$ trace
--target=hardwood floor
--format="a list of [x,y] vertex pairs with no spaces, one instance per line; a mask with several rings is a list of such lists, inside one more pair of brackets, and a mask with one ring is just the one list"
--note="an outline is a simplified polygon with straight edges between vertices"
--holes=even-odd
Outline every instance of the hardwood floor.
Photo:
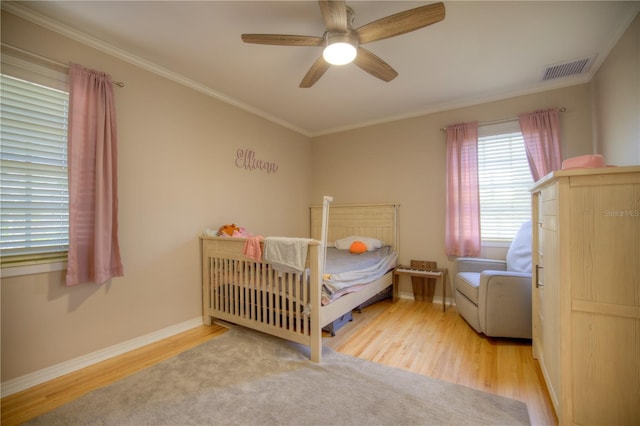
[[[339,352],[492,393],[519,400],[527,404],[532,425],[556,425],[557,421],[537,362],[532,358],[530,341],[487,338],[476,333],[461,318],[453,307],[443,313],[441,305],[400,299],[396,304],[389,301],[379,302],[353,314],[354,320],[340,329],[334,337],[325,336],[324,345]],[[2,425],[15,425],[36,417],[94,390],[120,379],[220,335],[227,330],[214,324],[197,328],[12,395],[3,398],[1,402]]]
[[366,308],[359,314],[354,312],[354,321],[341,328],[334,337],[325,339],[324,345],[339,352],[443,380],[496,394],[525,402],[528,407],[530,420],[533,425],[557,425],[557,421],[539,366],[532,356],[531,340],[488,338],[475,332],[458,314],[454,307],[449,307],[444,314],[441,305],[400,299],[396,304],[389,301],[380,302]]

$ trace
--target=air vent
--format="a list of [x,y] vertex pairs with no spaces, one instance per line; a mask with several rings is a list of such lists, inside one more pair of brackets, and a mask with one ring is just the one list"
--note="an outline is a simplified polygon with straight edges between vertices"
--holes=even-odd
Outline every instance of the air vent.
[[596,56],[585,58],[553,65],[548,66],[544,71],[542,79],[543,81],[555,79],[577,74],[586,73]]

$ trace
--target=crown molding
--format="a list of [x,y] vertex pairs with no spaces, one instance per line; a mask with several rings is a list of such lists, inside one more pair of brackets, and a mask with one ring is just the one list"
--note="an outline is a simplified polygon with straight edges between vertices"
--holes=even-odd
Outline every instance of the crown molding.
[[433,114],[500,101],[507,99],[560,89],[589,83],[592,77],[591,74],[565,78],[560,81],[551,81],[541,86],[536,84],[531,87],[523,89],[483,95],[471,98],[436,104],[424,109],[408,113],[385,117],[381,119],[357,123],[342,127],[328,129],[311,134],[311,138],[348,131],[371,126],[420,117]]

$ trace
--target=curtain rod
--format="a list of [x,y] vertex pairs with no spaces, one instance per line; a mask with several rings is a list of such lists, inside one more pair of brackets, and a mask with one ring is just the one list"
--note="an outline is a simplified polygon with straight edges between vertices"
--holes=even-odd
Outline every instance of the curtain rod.
[[[479,126],[487,125],[496,124],[512,121],[516,120],[519,118],[517,117],[511,117],[513,118],[508,118],[490,121],[489,121],[478,123]],[[565,112],[566,110],[565,106],[560,108],[555,108],[556,111],[561,112]],[[444,133],[447,129],[447,127],[443,127],[439,130]]]
[[[13,46],[3,42],[1,42],[1,46],[32,58],[47,62],[51,64],[62,68],[67,71],[71,68],[69,65],[62,63],[29,51]],[[118,81],[112,81],[112,85],[113,84],[120,87],[124,87],[126,85],[122,82]]]

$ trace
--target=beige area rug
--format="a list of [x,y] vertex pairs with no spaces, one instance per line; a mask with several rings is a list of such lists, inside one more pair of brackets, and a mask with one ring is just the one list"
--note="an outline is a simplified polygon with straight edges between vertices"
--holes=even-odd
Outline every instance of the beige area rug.
[[322,365],[309,362],[306,347],[235,326],[228,332],[197,347],[103,388],[92,392],[60,408],[33,420],[29,424],[56,425],[354,425],[512,425],[530,424],[526,405],[521,402],[348,356],[324,348]]

